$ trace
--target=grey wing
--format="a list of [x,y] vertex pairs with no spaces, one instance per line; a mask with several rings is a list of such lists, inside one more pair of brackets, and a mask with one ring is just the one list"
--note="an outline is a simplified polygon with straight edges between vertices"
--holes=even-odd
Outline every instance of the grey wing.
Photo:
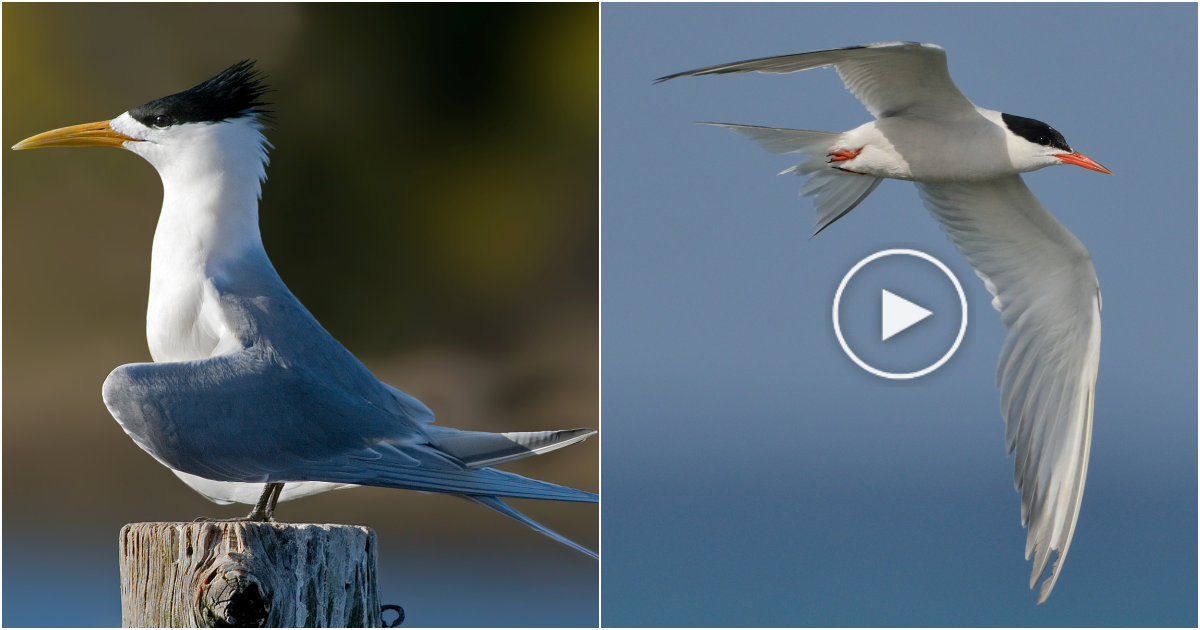
[[[129,364],[112,371],[102,390],[110,412],[137,444],[171,469],[210,480],[241,483],[302,482],[367,485],[449,493],[595,502],[596,495],[472,464],[507,461],[576,443],[594,433],[590,430],[520,434],[464,434],[459,440],[452,429],[439,429],[437,438],[451,443],[445,451],[430,443],[424,426],[373,403],[320,374],[272,360],[267,354],[248,350],[194,362]],[[458,459],[456,453],[468,458],[467,463]]]
[[829,66],[836,68],[845,85],[867,108],[877,118],[905,115],[940,116],[958,112],[975,112],[975,107],[958,89],[949,75],[945,51],[935,44],[908,42],[888,42],[862,46],[780,56],[723,64],[665,76],[655,82],[660,82],[683,76],[753,72],[782,74]]
[[424,439],[423,421],[427,408],[406,407],[399,399],[389,398],[391,409],[378,405],[321,372],[306,369],[303,365],[285,364],[265,351],[252,348],[213,358],[191,362],[127,364],[114,370],[104,382],[103,398],[110,411],[136,443],[168,467],[212,480],[263,483],[273,474],[306,463],[354,453],[382,440]]
[[1053,550],[1058,552],[1050,577],[1042,583],[1038,603],[1045,602],[1055,584],[1072,540],[1085,483],[1092,427],[1094,392],[1099,363],[1101,298],[1097,278],[1087,249],[1038,202],[1018,174],[989,181],[969,183],[916,184],[926,205],[952,241],[984,281],[1008,331],[996,371],[1009,453],[1016,452],[1014,480],[1022,495],[1022,525],[1028,526],[1026,557],[1035,556],[1030,589],[1042,574]]

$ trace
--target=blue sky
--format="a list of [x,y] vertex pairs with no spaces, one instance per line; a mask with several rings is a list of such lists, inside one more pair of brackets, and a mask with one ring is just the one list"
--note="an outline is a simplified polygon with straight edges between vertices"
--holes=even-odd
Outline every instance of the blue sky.
[[[603,510],[602,619],[605,625],[876,625],[1195,626],[1197,607],[1197,388],[1196,7],[1192,5],[612,5],[602,6],[602,316]],[[656,77],[718,63],[898,39],[943,45],[955,83],[976,105],[1045,121],[1116,176],[1065,167],[1030,173],[1025,180],[1044,205],[1089,248],[1104,293],[1103,338],[1089,475],[1079,523],[1061,579],[1045,606],[1030,592],[1011,459],[1006,457],[993,373],[1004,332],[985,289],[925,211],[912,184],[886,180],[859,208],[811,241],[812,201],[797,197],[800,179],[775,176],[796,160],[767,153],[739,135],[691,123],[711,121],[835,131],[850,129],[871,119],[829,68],[790,75],[738,75],[686,78],[652,86]],[[866,375],[841,352],[827,316],[836,284],[856,260],[889,246],[918,248],[943,260],[964,283],[972,315],[965,341],[953,360],[929,377],[899,384]]]

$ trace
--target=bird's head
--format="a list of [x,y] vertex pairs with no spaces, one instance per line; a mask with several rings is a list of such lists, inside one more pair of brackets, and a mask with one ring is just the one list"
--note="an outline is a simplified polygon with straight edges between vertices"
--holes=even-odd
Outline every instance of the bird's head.
[[1001,118],[1009,133],[1009,154],[1014,163],[1021,171],[1028,171],[1061,164],[1072,164],[1088,169],[1111,175],[1110,171],[1095,161],[1073,150],[1062,135],[1052,127],[1038,120],[1002,113]]
[[266,162],[266,143],[258,117],[263,114],[261,98],[267,89],[250,61],[242,61],[206,81],[187,90],[154,100],[134,108],[111,120],[72,126],[42,133],[26,139],[11,148],[17,150],[41,148],[102,146],[123,148],[143,156],[166,178],[177,166],[194,172],[207,166],[214,168],[239,156],[257,163],[260,174]]

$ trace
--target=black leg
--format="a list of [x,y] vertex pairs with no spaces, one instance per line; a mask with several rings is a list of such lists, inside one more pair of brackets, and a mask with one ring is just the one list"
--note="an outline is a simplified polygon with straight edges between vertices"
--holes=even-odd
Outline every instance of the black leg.
[[267,507],[266,514],[268,520],[274,521],[273,513],[283,489],[284,489],[285,483],[276,483],[273,494]]
[[267,483],[264,487],[263,492],[251,513],[247,516],[245,520],[260,522],[266,522],[273,521],[273,512],[278,501],[279,496],[284,486],[284,483]]

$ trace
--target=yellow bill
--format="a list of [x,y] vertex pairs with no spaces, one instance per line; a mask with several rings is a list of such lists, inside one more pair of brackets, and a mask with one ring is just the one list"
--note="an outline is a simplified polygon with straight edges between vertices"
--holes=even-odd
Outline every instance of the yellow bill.
[[122,147],[124,142],[136,142],[140,141],[118,132],[111,128],[110,121],[101,121],[52,130],[28,138],[13,146],[13,150],[31,149],[53,147],[88,147],[93,146]]

